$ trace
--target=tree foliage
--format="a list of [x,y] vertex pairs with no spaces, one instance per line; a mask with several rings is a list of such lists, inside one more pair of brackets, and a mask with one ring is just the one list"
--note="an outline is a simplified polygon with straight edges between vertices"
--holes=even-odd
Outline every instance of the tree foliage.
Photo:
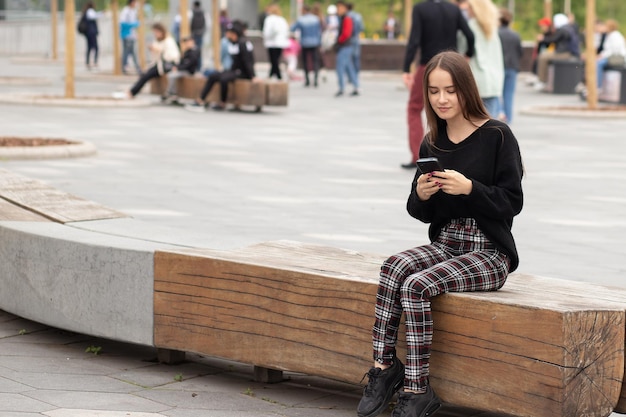
[[[357,10],[364,16],[367,37],[381,31],[385,19],[389,10],[393,11],[398,19],[402,22],[404,13],[404,0],[352,0]],[[534,40],[537,32],[537,21],[544,15],[544,0],[494,0],[498,6],[507,7],[511,4],[515,4],[515,17],[514,28],[521,33],[523,38],[527,40]],[[603,19],[613,18],[619,21],[626,28],[626,0],[596,0],[598,18]],[[572,11],[576,17],[579,24],[584,27],[585,11],[585,0],[570,0]],[[568,0],[552,0],[553,13],[563,12]],[[283,9],[285,16],[289,16],[291,0],[277,0]],[[260,7],[263,8],[275,0],[259,0]],[[325,7],[335,1],[324,0],[319,2]],[[305,0],[305,3],[312,4],[313,0]]]

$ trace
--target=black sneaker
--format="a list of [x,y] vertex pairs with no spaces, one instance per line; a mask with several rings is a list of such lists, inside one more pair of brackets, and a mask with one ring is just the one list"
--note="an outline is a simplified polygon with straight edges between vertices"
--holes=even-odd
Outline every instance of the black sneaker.
[[440,399],[435,393],[429,385],[425,394],[418,394],[407,392],[401,392],[398,396],[398,402],[392,413],[391,417],[429,417],[434,415],[440,409],[442,404]]
[[364,389],[363,397],[360,401],[357,410],[358,417],[374,417],[381,413],[388,405],[393,396],[402,386],[404,382],[405,367],[399,359],[395,358],[392,366],[384,370],[374,367],[370,369],[366,375],[369,380],[367,385]]

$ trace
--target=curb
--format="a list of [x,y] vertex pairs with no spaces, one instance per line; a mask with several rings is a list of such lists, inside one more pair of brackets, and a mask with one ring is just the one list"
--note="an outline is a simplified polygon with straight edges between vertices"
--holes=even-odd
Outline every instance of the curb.
[[582,118],[597,119],[603,118],[608,119],[626,118],[626,107],[622,110],[590,110],[585,107],[575,108],[576,107],[566,108],[561,108],[553,106],[539,106],[535,107],[527,107],[520,110],[520,114],[531,116],[548,117]]
[[15,85],[19,86],[30,85],[50,85],[53,83],[50,79],[39,77],[32,77],[10,76],[0,76],[0,85],[7,86],[11,86]]
[[114,99],[109,97],[95,96],[86,96],[69,99],[58,96],[50,96],[21,94],[4,94],[0,96],[0,103],[11,104],[69,107],[147,107],[152,104],[150,101],[141,99],[125,100]]
[[73,158],[91,156],[96,154],[97,150],[96,146],[89,142],[82,141],[66,145],[30,146],[0,147],[0,160],[33,160],[50,159]]

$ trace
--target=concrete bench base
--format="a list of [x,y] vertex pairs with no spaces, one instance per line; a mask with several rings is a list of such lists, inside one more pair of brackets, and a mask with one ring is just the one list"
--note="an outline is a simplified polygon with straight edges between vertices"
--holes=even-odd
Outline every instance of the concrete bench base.
[[626,68],[607,68],[604,73],[602,86],[599,92],[599,100],[605,102],[617,104],[626,104]]
[[[227,103],[242,106],[252,106],[259,110],[264,106],[288,106],[288,82],[258,81],[253,81],[240,79],[233,82],[232,88],[229,88]],[[193,99],[197,97],[204,86],[206,82],[206,78],[201,76],[188,76],[177,79],[177,86],[178,96],[182,98]],[[162,95],[167,91],[167,77],[161,77],[151,80],[151,93]],[[220,85],[214,85],[205,101],[215,103],[220,101]]]

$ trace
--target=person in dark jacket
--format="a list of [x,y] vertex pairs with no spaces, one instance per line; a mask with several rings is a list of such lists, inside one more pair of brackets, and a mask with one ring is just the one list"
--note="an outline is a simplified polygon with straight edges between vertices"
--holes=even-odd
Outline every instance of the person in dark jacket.
[[175,104],[178,102],[177,91],[177,80],[182,77],[192,75],[197,71],[200,54],[199,48],[195,44],[194,37],[190,36],[183,39],[182,44],[183,50],[185,51],[178,65],[174,66],[168,74],[167,72],[168,86],[166,93],[162,98],[162,101],[166,101]]
[[[406,51],[403,69],[403,80],[410,92],[407,112],[409,137],[409,146],[411,153],[411,159],[408,163],[400,165],[406,169],[415,169],[420,147],[424,136],[421,114],[424,107],[424,100],[422,88],[423,71],[427,62],[438,53],[445,50],[457,50],[457,31],[461,31],[465,36],[467,42],[465,54],[470,58],[474,55],[474,35],[468,25],[467,21],[459,7],[446,1],[438,0],[427,0],[415,5],[412,12],[412,25]],[[420,52],[420,58],[415,75],[411,73],[411,65],[415,60],[418,49]]]
[[194,1],[193,5],[192,16],[190,25],[190,29],[195,45],[198,49],[197,71],[200,71],[202,67],[202,54],[203,40],[206,30],[206,22],[204,10],[201,7],[200,1]]
[[509,27],[513,17],[511,12],[506,9],[501,9],[499,35],[502,44],[505,74],[503,91],[501,102],[501,112],[503,120],[508,123],[512,123],[513,113],[513,102],[516,86],[517,77],[520,67],[520,62],[523,52],[520,35]]
[[552,22],[553,22],[554,32],[538,39],[548,44],[554,44],[555,48],[554,52],[550,52],[544,51],[538,58],[538,77],[540,82],[535,88],[542,89],[547,81],[548,77],[548,68],[550,60],[566,60],[575,57],[575,52],[572,47],[573,33],[569,24],[569,20],[566,15],[559,13],[554,16]]
[[[429,225],[429,239],[431,243],[406,250],[390,257],[382,264],[376,300],[372,337],[373,365],[367,374],[369,380],[357,409],[358,417],[374,417],[386,410],[393,395],[403,386],[391,417],[421,417],[434,415],[442,405],[429,382],[429,362],[434,330],[431,300],[438,295],[449,292],[496,291],[504,285],[509,273],[517,269],[519,258],[512,232],[513,218],[521,212],[523,204],[522,176],[523,168],[518,142],[508,126],[501,121],[490,119],[482,101],[467,59],[457,52],[446,51],[433,57],[424,69],[423,92],[429,131],[420,149],[420,158],[437,158],[440,166],[433,170],[417,171],[412,182],[406,208],[411,217]],[[396,355],[396,343],[402,315],[405,319],[407,352],[406,367]]]
[[[95,10],[94,1],[88,1],[82,9],[82,15],[81,19],[84,19],[86,23],[84,34],[87,42],[86,57],[86,66],[88,70],[94,69],[98,69],[98,54],[99,50],[98,41],[98,37],[99,31],[97,21],[99,14]],[[93,66],[90,62],[90,57],[93,51]]]
[[186,109],[192,111],[205,111],[207,107],[205,100],[207,96],[215,84],[220,83],[220,102],[212,107],[216,110],[225,110],[229,85],[237,79],[246,79],[251,80],[255,79],[253,49],[251,44],[243,34],[244,28],[241,24],[235,22],[228,24],[225,34],[229,41],[229,51],[232,58],[232,65],[230,70],[212,73],[209,77],[199,96],[193,104],[185,106]]

